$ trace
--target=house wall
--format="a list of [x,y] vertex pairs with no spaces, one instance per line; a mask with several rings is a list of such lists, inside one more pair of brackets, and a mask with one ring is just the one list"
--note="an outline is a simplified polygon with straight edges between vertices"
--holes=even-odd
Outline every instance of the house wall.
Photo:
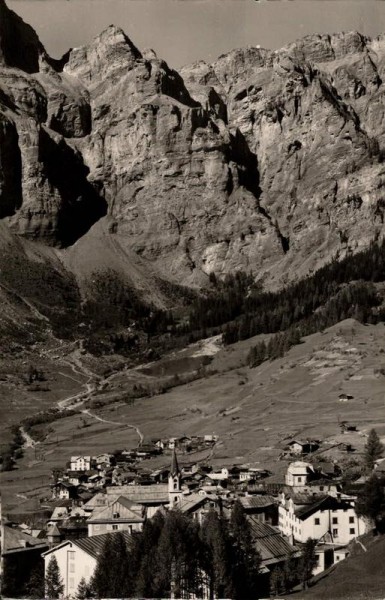
[[112,520],[105,523],[98,523],[94,524],[92,523],[88,523],[88,536],[91,537],[95,535],[99,535],[119,531],[130,531],[128,532],[137,531],[142,531],[143,527],[143,523],[126,523],[112,522]]
[[332,533],[334,542],[338,544],[347,544],[356,537],[366,532],[366,525],[364,521],[357,516],[353,507],[344,510],[340,509],[336,510],[319,510],[315,513],[306,519],[300,519],[295,515],[293,502],[289,501],[287,508],[282,505],[279,508],[279,529],[287,536],[293,535],[295,541],[305,542],[309,537],[318,540],[329,531]]
[[70,542],[69,543],[53,551],[44,557],[45,561],[45,572],[46,574],[49,562],[52,555],[56,557],[64,586],[64,597],[75,598],[80,581],[83,577],[88,584],[94,572],[96,565],[96,560],[74,544]]
[[293,444],[292,444],[290,448],[291,448],[291,452],[294,454],[302,454],[302,452],[303,448],[301,444],[295,443]]
[[306,485],[307,483],[308,476],[306,472],[298,473],[293,473],[288,470],[288,471],[285,477],[285,481],[286,485],[294,487],[302,487]]
[[85,471],[90,470],[91,466],[91,457],[71,457],[70,468],[73,471]]

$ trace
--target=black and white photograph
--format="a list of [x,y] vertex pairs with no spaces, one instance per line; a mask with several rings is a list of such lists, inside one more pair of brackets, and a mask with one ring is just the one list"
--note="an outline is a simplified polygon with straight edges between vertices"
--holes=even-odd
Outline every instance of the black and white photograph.
[[385,0],[0,0],[0,600],[152,600],[383,600],[385,596]]

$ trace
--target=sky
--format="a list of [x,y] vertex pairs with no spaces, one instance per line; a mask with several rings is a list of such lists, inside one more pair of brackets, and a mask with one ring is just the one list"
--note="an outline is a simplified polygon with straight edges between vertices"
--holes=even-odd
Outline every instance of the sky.
[[139,49],[152,48],[174,68],[202,59],[211,62],[221,54],[240,47],[259,45],[263,47],[275,49],[309,33],[327,33],[356,30],[367,35],[374,36],[385,31],[385,0],[172,0],[7,0],[7,4],[34,27],[47,50],[53,57],[59,57],[70,48],[86,44],[110,24],[121,26]]

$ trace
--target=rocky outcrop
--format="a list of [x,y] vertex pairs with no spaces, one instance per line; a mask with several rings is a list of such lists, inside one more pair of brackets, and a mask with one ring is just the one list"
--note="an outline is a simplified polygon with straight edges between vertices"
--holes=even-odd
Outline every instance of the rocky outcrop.
[[[202,61],[175,72],[151,50],[140,52],[121,29],[111,26],[87,46],[73,49],[60,62],[49,59],[35,34],[0,1],[0,98],[3,116],[0,121],[0,214],[17,234],[65,248],[83,237],[96,235],[92,224],[107,213],[109,225],[102,234],[120,242],[108,246],[140,261],[140,267],[171,281],[191,285],[204,285],[210,272],[222,274],[239,270],[249,271],[271,287],[316,269],[332,257],[364,246],[383,233],[385,169],[385,112],[384,105],[385,37],[371,40],[357,33],[307,37],[278,51],[250,48],[232,51],[210,65]],[[16,29],[24,42],[15,51],[10,35]]]

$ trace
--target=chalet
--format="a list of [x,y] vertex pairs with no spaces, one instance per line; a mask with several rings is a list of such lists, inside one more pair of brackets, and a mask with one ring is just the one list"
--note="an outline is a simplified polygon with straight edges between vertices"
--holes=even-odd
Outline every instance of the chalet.
[[314,476],[314,470],[313,466],[309,463],[301,461],[292,462],[288,467],[285,479],[285,485],[292,487],[304,487]]
[[309,454],[309,453],[313,452],[319,448],[319,444],[314,441],[308,441],[292,440],[288,445],[290,452],[295,455]]
[[341,394],[340,394],[338,398],[340,402],[348,402],[350,400],[354,399],[354,397],[352,395],[343,393]]
[[67,482],[62,481],[58,481],[58,482],[51,485],[52,491],[52,498],[55,499],[67,499],[65,500],[73,499],[77,497],[77,487]]
[[104,453],[94,457],[94,460],[96,468],[99,469],[111,467],[113,463],[114,458],[112,454]]
[[201,524],[210,510],[215,510],[220,516],[222,513],[222,500],[218,497],[213,497],[203,496],[199,494],[191,494],[181,499],[178,505],[178,510],[187,515],[189,515]]
[[344,421],[340,423],[340,428],[343,433],[348,432],[353,432],[357,431],[357,426],[352,424],[347,423],[347,422]]
[[[67,540],[43,553],[45,565],[45,571],[46,573],[51,556],[55,556],[59,567],[59,571],[63,581],[64,587],[63,597],[68,598],[76,598],[79,583],[83,578],[88,584],[95,571],[98,558],[109,535],[115,535],[112,533],[75,540]],[[128,548],[130,548],[132,541],[131,535],[127,532],[122,532]]]
[[212,480],[221,481],[227,480],[230,476],[230,472],[229,468],[225,467],[224,466],[221,470],[215,471],[212,472],[208,474],[208,478]]
[[70,513],[70,507],[66,506],[56,506],[53,511],[48,521],[48,524],[54,524],[59,522],[68,517]]
[[65,475],[64,475],[62,480],[66,480],[69,483],[74,486],[80,486],[78,485],[83,484],[88,481],[87,480],[88,478],[86,474],[80,471],[74,471],[68,470]]
[[120,496],[117,500],[102,508],[94,510],[87,522],[88,526],[88,537],[99,535],[113,531],[127,531],[129,532],[142,530],[145,517],[145,512],[143,506],[135,503],[124,497]]
[[272,525],[278,525],[278,502],[271,495],[256,495],[254,496],[248,496],[240,497],[239,500],[246,515],[251,516],[255,520]]

